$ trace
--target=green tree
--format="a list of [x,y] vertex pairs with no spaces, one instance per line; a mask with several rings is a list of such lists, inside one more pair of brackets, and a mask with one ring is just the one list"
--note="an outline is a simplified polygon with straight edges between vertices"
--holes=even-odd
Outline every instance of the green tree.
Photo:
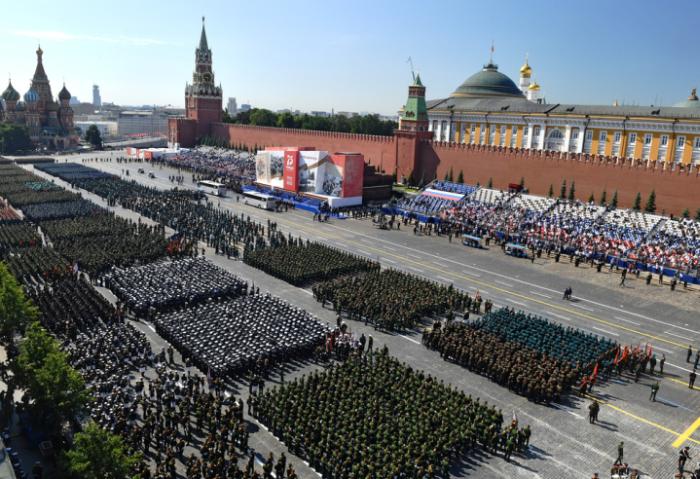
[[464,175],[462,170],[460,170],[460,171],[457,178],[457,183],[464,184]]
[[700,221],[700,209],[697,209],[696,213],[695,218],[696,221]]
[[487,183],[487,188],[492,188],[493,186],[493,181],[492,177],[490,177]]
[[568,196],[568,200],[570,201],[574,201],[575,199],[575,183],[573,180],[569,189]]
[[550,186],[548,192],[548,197],[551,198],[552,198],[554,194],[553,185],[554,184],[550,184]]
[[89,126],[85,134],[85,140],[91,144],[95,150],[102,150],[102,140],[100,132],[95,124]]
[[16,333],[22,333],[27,325],[32,321],[37,318],[38,312],[32,303],[26,297],[22,288],[15,278],[10,272],[5,263],[0,262],[0,337],[7,344],[12,344]]
[[453,168],[451,167],[450,166],[448,181],[453,182],[454,180]]
[[521,177],[519,184],[519,185],[522,191],[523,188],[524,190],[525,185],[525,181],[524,177]]
[[0,123],[0,153],[5,154],[13,154],[34,149],[29,135],[28,130],[25,126],[6,123]]
[[655,194],[655,190],[652,190],[650,194],[649,195],[645,208],[645,212],[650,213],[655,213],[656,211]]
[[641,194],[642,193],[638,192],[635,198],[633,205],[633,209],[637,211],[639,211],[641,208]]
[[595,203],[595,199],[593,191],[588,198],[588,203],[594,204]]
[[444,180],[445,182],[449,181],[449,172],[445,172]]
[[617,190],[616,190],[613,195],[613,197],[611,201],[611,207],[613,208],[617,208],[618,204],[618,194]]
[[690,218],[690,212],[688,208],[685,208],[682,213],[682,217],[687,219]]
[[562,199],[562,200],[566,198],[567,187],[566,184],[566,180],[563,180],[560,191],[560,199]]
[[293,115],[289,112],[283,112],[277,116],[276,123],[276,127],[291,128],[295,128],[295,119]]
[[90,399],[82,376],[70,366],[66,354],[61,351],[58,342],[36,321],[27,326],[25,338],[20,343],[18,356],[13,360],[12,367],[19,386],[25,389],[31,401],[30,406],[36,421],[52,433],[58,431],[61,423],[81,411]]
[[604,189],[601,195],[600,204],[602,206],[606,206],[607,196],[606,190]]
[[140,453],[135,455],[129,452],[121,437],[104,430],[92,421],[86,427],[84,431],[75,435],[73,447],[65,453],[68,470],[76,477],[82,479],[127,479],[132,471],[140,462],[142,458]]
[[275,126],[277,121],[277,115],[273,112],[269,110],[265,109],[252,109],[250,116],[250,124],[258,126]]

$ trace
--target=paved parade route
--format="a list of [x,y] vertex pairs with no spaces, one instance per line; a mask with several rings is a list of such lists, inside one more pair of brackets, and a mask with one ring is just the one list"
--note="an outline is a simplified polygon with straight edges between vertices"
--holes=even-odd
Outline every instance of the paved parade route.
[[[587,420],[589,399],[571,395],[560,405],[549,407],[535,404],[460,366],[442,360],[437,352],[421,346],[419,334],[386,334],[352,320],[348,324],[355,333],[373,334],[376,345],[387,344],[392,355],[474,396],[478,396],[502,409],[504,418],[516,414],[520,422],[533,428],[532,446],[525,456],[514,456],[512,463],[484,453],[472,454],[452,472],[458,477],[572,477],[589,478],[593,470],[605,475],[616,456],[616,445],[625,441],[625,461],[652,477],[670,477],[675,467],[677,448],[689,444],[694,463],[700,456],[700,388],[688,389],[688,375],[694,364],[686,362],[686,352],[690,344],[694,353],[700,345],[700,318],[697,313],[698,290],[671,292],[667,286],[645,285],[643,280],[629,280],[627,288],[618,288],[619,274],[606,268],[600,274],[587,266],[577,268],[562,257],[562,265],[543,257],[532,262],[505,256],[493,245],[487,252],[463,247],[456,238],[415,236],[410,227],[388,231],[376,229],[370,220],[332,220],[327,223],[313,222],[311,213],[300,211],[277,213],[255,209],[230,198],[212,201],[239,214],[243,213],[264,223],[274,220],[282,232],[312,239],[380,261],[384,267],[399,269],[472,292],[479,291],[484,298],[493,300],[496,307],[506,306],[522,310],[626,344],[651,344],[658,357],[666,355],[664,375],[644,375],[637,384],[630,375],[596,386],[592,393],[602,404],[599,423],[591,426]],[[229,260],[207,247],[208,258],[233,273],[331,323],[335,321],[335,313],[322,307],[309,293],[237,261]],[[139,163],[90,162],[84,164],[122,176],[122,170],[129,169],[129,179],[160,188],[174,187],[167,176],[177,174],[176,170]],[[285,447],[263,429],[252,436],[262,450],[282,451]],[[157,345],[163,342],[145,323],[140,329]],[[656,402],[649,401],[650,385],[659,379],[660,387]],[[573,301],[565,301],[560,298],[566,285],[573,288]],[[117,214],[134,219],[140,215],[118,207],[112,208]],[[101,205],[106,205],[101,198],[83,191],[84,196]],[[184,173],[185,187],[193,188],[190,173]],[[155,179],[136,172],[140,167],[155,174]],[[307,372],[312,365],[297,368],[290,376]],[[301,477],[315,477],[308,467]],[[77,160],[96,157],[92,152]],[[245,398],[248,389],[242,387],[240,392]],[[50,176],[35,170],[36,175]]]

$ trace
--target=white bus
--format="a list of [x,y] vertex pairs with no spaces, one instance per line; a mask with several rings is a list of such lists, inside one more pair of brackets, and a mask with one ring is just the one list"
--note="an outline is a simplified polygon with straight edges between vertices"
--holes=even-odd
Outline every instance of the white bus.
[[254,206],[262,209],[269,210],[275,210],[277,201],[275,197],[271,195],[264,193],[253,191],[244,191],[242,194],[244,204]]
[[221,197],[228,197],[228,191],[225,185],[222,183],[206,180],[202,180],[197,182],[198,190],[210,195]]

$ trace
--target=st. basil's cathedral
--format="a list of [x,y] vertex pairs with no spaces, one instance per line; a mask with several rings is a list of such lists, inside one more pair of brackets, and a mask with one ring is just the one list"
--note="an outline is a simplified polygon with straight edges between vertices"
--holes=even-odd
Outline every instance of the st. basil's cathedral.
[[37,65],[28,91],[21,97],[10,81],[1,98],[0,105],[0,122],[26,126],[32,142],[36,145],[59,150],[78,145],[79,138],[74,126],[73,111],[69,104],[71,95],[64,84],[59,93],[57,102],[53,97],[48,77],[44,69],[42,58],[43,52],[40,46],[36,51],[37,57]]

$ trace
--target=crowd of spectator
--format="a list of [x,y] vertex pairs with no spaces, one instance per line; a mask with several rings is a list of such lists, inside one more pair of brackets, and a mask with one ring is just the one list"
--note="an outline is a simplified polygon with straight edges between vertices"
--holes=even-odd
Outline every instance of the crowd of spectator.
[[[523,244],[536,251],[548,250],[575,255],[591,260],[608,261],[612,257],[630,260],[654,271],[669,267],[685,274],[700,267],[700,223],[689,218],[675,219],[641,211],[621,209],[573,200],[542,197],[514,191],[508,193],[488,188],[480,188],[443,181],[432,182],[418,195],[388,206],[405,216],[439,224],[435,227],[442,232],[449,231],[454,234],[465,234],[492,238],[500,242],[514,242]],[[436,196],[437,192],[466,192],[463,198],[442,199]],[[454,185],[466,187],[461,190]]]
[[213,180],[223,183],[232,190],[240,192],[243,185],[252,183],[255,178],[255,155],[246,151],[204,146],[200,146],[189,150],[182,149],[175,155],[153,159],[152,164],[163,164],[175,168],[191,172],[195,180]]

